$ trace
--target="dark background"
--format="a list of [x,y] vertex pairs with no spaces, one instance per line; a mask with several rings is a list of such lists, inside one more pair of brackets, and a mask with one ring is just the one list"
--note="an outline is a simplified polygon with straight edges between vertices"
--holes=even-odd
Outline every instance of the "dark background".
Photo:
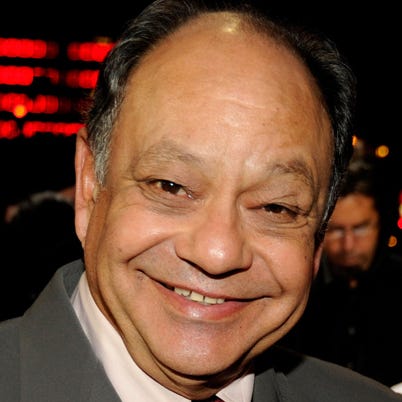
[[[293,2],[282,0],[278,1],[256,1],[260,5],[269,5],[275,13],[288,17],[296,22],[305,23],[325,33],[337,43],[339,48],[345,55],[355,72],[358,80],[357,124],[356,135],[374,147],[383,143],[390,147],[390,155],[384,162],[384,182],[392,198],[402,187],[400,176],[402,164],[402,143],[399,125],[400,115],[401,64],[400,59],[400,17],[396,2],[365,2],[360,6],[350,1]],[[105,36],[115,40],[120,33],[127,18],[138,13],[149,1],[108,2],[101,6],[101,2],[92,3],[82,2],[59,2],[51,4],[23,4],[19,2],[2,4],[0,12],[0,37],[25,37],[39,39],[52,39],[60,41],[87,41],[99,36]],[[3,199],[14,199],[35,191],[66,186],[74,183],[73,164],[74,138],[56,138],[44,135],[41,139],[13,140],[6,145],[0,142],[0,167]]]

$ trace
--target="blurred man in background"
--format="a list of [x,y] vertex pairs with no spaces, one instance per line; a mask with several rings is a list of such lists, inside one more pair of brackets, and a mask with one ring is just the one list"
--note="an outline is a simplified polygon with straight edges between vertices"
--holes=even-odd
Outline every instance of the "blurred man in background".
[[341,193],[329,223],[324,241],[324,250],[320,269],[315,281],[310,300],[304,317],[288,337],[292,346],[305,352],[345,366],[376,379],[389,386],[400,382],[402,370],[402,322],[399,318],[402,308],[402,258],[388,247],[389,229],[393,209],[389,195],[383,187],[384,179],[378,166],[371,160],[365,156],[352,159]]

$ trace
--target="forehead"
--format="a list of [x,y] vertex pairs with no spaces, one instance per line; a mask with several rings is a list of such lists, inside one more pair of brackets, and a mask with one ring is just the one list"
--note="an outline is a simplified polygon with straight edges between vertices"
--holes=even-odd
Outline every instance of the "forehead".
[[353,193],[339,198],[336,205],[331,218],[331,223],[335,225],[352,225],[361,221],[378,215],[376,208],[374,199],[371,197],[363,194]]
[[[327,124],[329,120],[322,102],[322,96],[313,78],[308,70],[292,51],[270,38],[267,33],[260,33],[246,26],[239,15],[232,13],[214,13],[204,15],[189,22],[167,37],[145,56],[133,74],[129,85],[132,89],[131,108],[136,104],[140,108],[150,108],[152,100],[156,108],[172,105],[175,100],[185,103],[197,104],[200,108],[205,106],[207,97],[232,99],[240,106],[274,110],[278,117],[289,118],[283,112],[293,110],[293,120],[298,119],[304,123],[309,119],[319,124]],[[317,121],[317,116],[328,121]],[[280,103],[285,107],[279,108]]]
[[230,80],[248,75],[250,79],[263,81],[268,72],[273,83],[276,79],[279,85],[283,83],[283,77],[291,85],[297,84],[301,90],[306,89],[309,95],[321,101],[321,96],[313,78],[305,66],[289,48],[275,40],[266,32],[257,31],[244,21],[244,17],[234,13],[222,12],[202,15],[186,23],[176,31],[164,39],[143,58],[134,74],[152,77],[155,82],[157,77],[167,79],[167,83],[178,79],[182,80],[195,78],[201,79],[202,86],[211,79],[217,84],[223,84],[225,74]]

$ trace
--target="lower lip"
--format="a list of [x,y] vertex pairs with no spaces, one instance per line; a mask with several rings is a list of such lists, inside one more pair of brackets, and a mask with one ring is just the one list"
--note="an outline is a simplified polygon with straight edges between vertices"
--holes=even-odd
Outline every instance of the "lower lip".
[[251,302],[228,301],[220,304],[204,304],[187,299],[171,290],[168,289],[159,283],[155,282],[156,287],[166,302],[166,306],[167,306],[173,309],[181,315],[194,320],[211,321],[220,321],[233,318],[248,306],[249,306]]

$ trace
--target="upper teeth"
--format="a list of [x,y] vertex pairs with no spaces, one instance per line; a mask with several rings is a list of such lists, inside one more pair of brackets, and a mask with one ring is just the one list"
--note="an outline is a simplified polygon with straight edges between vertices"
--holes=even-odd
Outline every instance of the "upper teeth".
[[198,302],[205,304],[220,304],[224,303],[225,300],[222,298],[214,298],[206,296],[203,295],[194,291],[192,291],[175,287],[174,290],[176,293],[190,300]]

